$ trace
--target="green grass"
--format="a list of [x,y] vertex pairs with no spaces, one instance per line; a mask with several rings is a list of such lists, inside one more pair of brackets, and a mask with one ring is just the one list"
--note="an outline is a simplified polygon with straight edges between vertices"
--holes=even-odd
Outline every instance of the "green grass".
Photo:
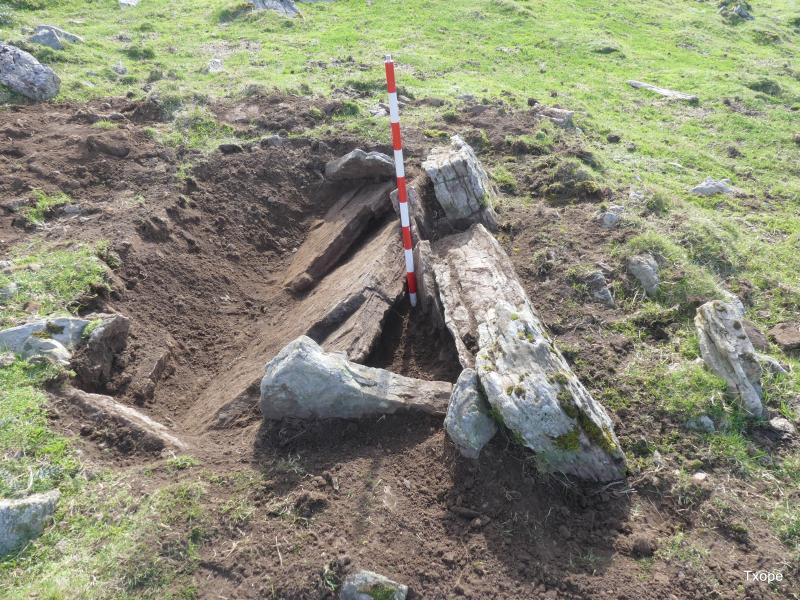
[[35,206],[24,208],[21,212],[24,217],[31,223],[37,225],[44,223],[48,215],[54,208],[71,203],[71,198],[64,193],[48,194],[40,190],[34,190]]
[[13,272],[9,275],[0,275],[0,287],[12,282],[17,283],[17,291],[11,299],[0,306],[0,327],[10,326],[33,315],[46,316],[56,313],[73,312],[78,306],[78,299],[91,290],[105,285],[105,275],[107,267],[98,257],[96,248],[84,245],[80,245],[70,249],[56,249],[44,247],[37,247],[27,254],[20,248],[11,257]]

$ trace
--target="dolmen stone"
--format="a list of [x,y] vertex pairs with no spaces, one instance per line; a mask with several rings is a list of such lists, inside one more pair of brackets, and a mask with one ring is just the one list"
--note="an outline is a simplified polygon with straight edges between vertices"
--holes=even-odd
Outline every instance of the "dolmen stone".
[[733,304],[715,300],[698,307],[695,321],[701,355],[708,368],[726,382],[731,393],[737,396],[743,409],[751,416],[757,418],[763,415],[761,379],[762,369],[756,352],[742,324],[742,314]]
[[42,64],[30,54],[12,45],[0,43],[0,84],[4,85],[13,91],[35,101],[44,101],[52,98],[59,93],[61,81],[52,69]]
[[44,493],[34,494],[22,499],[0,499],[0,557],[4,556],[23,547],[25,543],[39,536],[55,511],[60,495],[58,490],[52,490]]
[[624,455],[614,432],[611,418],[577,378],[545,330],[515,272],[513,265],[494,237],[481,225],[474,225],[469,230],[443,238],[434,244],[429,258],[435,281],[425,287],[425,294],[437,296],[443,311],[445,325],[453,337],[461,364],[465,369],[474,368],[493,417],[509,430],[512,439],[535,452],[539,468],[547,472],[560,472],[595,481],[609,481],[624,478],[626,470]]
[[497,220],[493,208],[495,193],[486,172],[472,149],[459,135],[452,137],[449,146],[434,148],[423,163],[423,167],[433,183],[436,198],[450,224],[457,229],[463,229],[475,223],[481,223],[491,229],[495,229]]
[[300,418],[356,418],[414,410],[438,416],[445,416],[453,385],[445,382],[424,381],[398,375],[383,369],[368,367],[349,361],[343,353],[327,353],[311,338],[302,336],[287,344],[266,366],[266,371],[260,385],[260,408],[265,419]]
[[355,149],[347,154],[326,164],[325,171],[325,177],[329,180],[335,181],[377,178],[383,179],[395,177],[395,166],[393,160],[385,154],[378,152],[366,152],[360,149]]
[[460,375],[453,389],[444,423],[445,428],[450,438],[464,457],[472,459],[477,459],[483,447],[493,438],[497,431],[497,424],[490,415],[490,407],[483,392],[480,387],[477,374],[474,369],[464,369]]

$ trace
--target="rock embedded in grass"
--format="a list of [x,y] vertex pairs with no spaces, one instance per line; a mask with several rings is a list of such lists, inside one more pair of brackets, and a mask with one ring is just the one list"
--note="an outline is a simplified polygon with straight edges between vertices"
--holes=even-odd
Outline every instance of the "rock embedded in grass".
[[60,89],[61,81],[52,69],[43,65],[30,54],[12,45],[0,43],[0,84],[4,85],[13,91],[35,101],[46,101],[57,95]]
[[800,323],[787,323],[778,324],[769,330],[768,334],[784,352],[794,351],[800,349]]
[[608,286],[608,283],[603,273],[598,270],[585,275],[584,282],[593,300],[612,308],[616,306],[613,296]]
[[445,428],[450,438],[464,457],[472,459],[477,459],[483,447],[490,441],[497,431],[497,425],[490,415],[490,409],[485,396],[480,386],[477,374],[474,369],[464,369],[453,388],[444,423]]
[[697,103],[699,99],[696,95],[689,94],[665,88],[663,88],[643,82],[634,80],[629,80],[628,83],[631,87],[638,89],[643,89],[664,97],[671,99],[683,100],[692,103]]
[[444,417],[452,390],[451,383],[412,379],[381,369],[368,367],[349,361],[343,353],[327,353],[310,337],[302,336],[287,344],[266,366],[266,371],[260,385],[260,408],[265,419],[300,418],[357,418],[413,410]]
[[647,295],[652,297],[658,293],[660,282],[658,273],[659,267],[657,262],[653,256],[649,254],[630,256],[627,261],[627,271],[631,275],[639,282]]
[[708,176],[705,180],[690,190],[692,194],[700,196],[710,196],[718,194],[730,194],[734,192],[734,189],[732,188],[730,179],[716,180]]
[[475,223],[481,223],[491,229],[496,229],[496,216],[493,209],[495,194],[488,175],[472,149],[461,137],[456,135],[452,137],[449,146],[434,148],[423,163],[423,168],[432,181],[436,198],[450,224],[457,229],[464,229]]
[[731,304],[716,300],[702,305],[697,310],[695,325],[698,334],[701,356],[710,370],[726,381],[730,391],[737,396],[743,409],[751,416],[757,418],[763,415],[761,379],[762,370],[755,350],[743,327],[740,312]]
[[33,35],[29,39],[30,42],[46,46],[56,50],[62,50],[64,47],[64,43],[83,43],[84,40],[81,37],[50,25],[40,25],[36,27]]
[[52,490],[44,493],[34,494],[22,499],[0,499],[0,558],[20,548],[27,542],[39,536],[55,511],[60,495],[58,490]]
[[289,17],[294,17],[300,13],[293,0],[248,0],[255,10],[272,10]]

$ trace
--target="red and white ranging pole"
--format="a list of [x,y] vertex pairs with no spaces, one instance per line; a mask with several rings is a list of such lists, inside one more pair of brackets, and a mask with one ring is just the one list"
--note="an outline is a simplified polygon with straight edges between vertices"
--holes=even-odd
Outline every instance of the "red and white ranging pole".
[[394,63],[390,55],[385,56],[385,68],[389,100],[392,141],[395,163],[402,236],[407,278],[409,297],[412,307],[417,305],[417,289],[413,255],[413,246],[411,232],[403,157],[399,118],[399,108],[395,80]]

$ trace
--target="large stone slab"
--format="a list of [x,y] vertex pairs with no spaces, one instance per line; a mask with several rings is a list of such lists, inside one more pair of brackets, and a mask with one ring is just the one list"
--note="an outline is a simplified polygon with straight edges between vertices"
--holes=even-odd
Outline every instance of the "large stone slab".
[[492,229],[496,227],[496,216],[493,209],[493,203],[495,194],[487,174],[471,147],[460,136],[452,136],[450,146],[434,148],[422,165],[433,183],[436,198],[448,220],[455,228],[462,229],[468,227],[474,223],[482,223]]
[[0,499],[0,557],[19,549],[27,542],[39,536],[54,513],[60,495],[58,490],[52,490],[44,493],[34,494],[22,499]]
[[325,168],[325,177],[330,180],[335,181],[359,179],[390,179],[395,177],[395,168],[394,161],[388,155],[378,152],[366,152],[360,149],[356,149],[341,157],[328,162]]
[[327,353],[315,342],[304,335],[286,345],[267,365],[260,389],[260,408],[265,419],[298,418],[355,418],[413,410],[444,417],[452,389],[450,383],[423,381],[401,376],[382,369],[368,367],[348,361],[342,353]]
[[695,321],[702,358],[710,370],[726,381],[730,391],[738,397],[743,408],[753,417],[760,417],[763,413],[761,379],[762,369],[756,352],[743,326],[741,312],[732,304],[716,300],[702,305],[698,308]]
[[541,468],[547,471],[557,471],[596,481],[608,481],[623,478],[625,474],[624,455],[614,434],[612,421],[602,406],[596,402],[572,371],[546,332],[515,273],[512,263],[492,235],[481,225],[476,225],[465,232],[449,236],[434,244],[432,262],[438,296],[443,307],[445,324],[453,336],[461,363],[466,368],[474,367],[494,416],[500,420],[518,442],[534,451]]
[[343,193],[341,197],[327,212],[324,218],[315,224],[293,259],[288,269],[285,282],[287,287],[294,292],[299,293],[304,292],[316,285],[337,263],[353,245],[357,243],[368,226],[390,210],[389,194],[392,188],[391,182],[377,184],[368,184],[355,187]]
[[35,101],[43,101],[51,99],[59,93],[61,81],[52,69],[43,65],[30,54],[12,45],[0,43],[0,84],[5,85],[13,91]]

